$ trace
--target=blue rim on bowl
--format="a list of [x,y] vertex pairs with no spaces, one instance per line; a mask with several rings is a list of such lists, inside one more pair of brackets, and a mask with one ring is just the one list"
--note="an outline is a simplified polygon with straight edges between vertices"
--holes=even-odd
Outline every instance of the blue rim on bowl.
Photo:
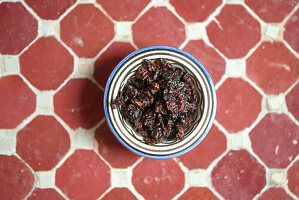
[[[177,48],[166,46],[152,46],[140,49],[130,54],[117,65],[111,74],[106,84],[104,96],[104,109],[107,122],[112,132],[119,141],[128,149],[135,153],[145,157],[160,159],[166,159],[179,156],[189,151],[199,144],[202,141],[209,131],[215,118],[216,108],[217,103],[215,89],[212,79],[201,63],[189,54]],[[111,102],[116,96],[118,92],[130,76],[133,75],[133,71],[140,66],[141,62],[144,58],[148,59],[163,58],[170,62],[179,63],[186,68],[189,73],[193,74],[202,90],[203,94],[203,109],[201,117],[188,134],[182,141],[178,141],[174,143],[153,145],[146,144],[139,138],[130,129],[121,119],[120,113],[115,109],[111,109]]]

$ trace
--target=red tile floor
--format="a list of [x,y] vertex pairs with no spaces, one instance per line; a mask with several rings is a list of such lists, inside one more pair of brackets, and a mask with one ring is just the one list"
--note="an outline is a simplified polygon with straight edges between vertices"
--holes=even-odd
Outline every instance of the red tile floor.
[[[299,15],[299,0],[277,0],[186,0],[46,0],[4,1],[0,2],[0,200],[41,200],[150,199],[173,199],[286,200],[299,198]],[[114,137],[106,124],[102,106],[103,90],[109,74],[119,61],[134,50],[151,45],[167,45],[177,47],[194,55],[207,69],[214,81],[217,91],[218,105],[216,119],[207,137],[192,151],[178,158],[165,160],[155,160],[140,157],[125,149]]]

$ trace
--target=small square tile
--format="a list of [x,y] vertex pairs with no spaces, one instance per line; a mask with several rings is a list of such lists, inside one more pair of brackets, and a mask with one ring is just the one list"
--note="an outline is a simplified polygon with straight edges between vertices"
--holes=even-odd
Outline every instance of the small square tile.
[[227,59],[226,74],[230,77],[240,77],[244,76],[246,71],[246,67],[245,60],[243,59],[229,59],[228,61]]
[[53,171],[43,171],[39,172],[36,172],[37,178],[37,187],[40,188],[49,188],[54,186],[55,182],[55,175]]
[[52,108],[53,110],[53,97],[54,93],[52,92],[44,91],[37,94],[37,107]]
[[94,68],[94,61],[91,59],[85,58],[81,58],[76,61],[78,64],[77,63],[77,68],[75,70],[75,77],[85,78],[89,78],[93,76]]
[[244,4],[244,0],[225,0],[225,3],[230,4]]
[[93,3],[97,1],[95,0],[78,0],[79,5],[80,4],[85,3]]
[[94,132],[89,130],[86,130],[79,128],[76,131],[76,147],[79,149],[91,149],[93,148],[94,136]]
[[115,40],[118,41],[130,41],[130,40],[132,37],[132,28],[131,30],[132,23],[130,22],[117,22],[115,25]]
[[269,183],[274,186],[281,186],[285,183],[286,183],[287,178],[286,177],[286,172],[285,174],[284,170],[276,169],[270,169],[270,174],[269,179],[270,177]]
[[243,131],[233,134],[228,134],[227,137],[228,143],[228,147],[233,150],[238,150],[243,149],[250,148],[251,144],[250,139],[248,135],[248,134]]
[[206,170],[205,170],[195,169],[197,170],[192,170],[188,172],[188,177],[189,185],[192,186],[202,186],[200,187],[210,186],[211,184],[211,177],[210,173]]
[[127,186],[129,183],[128,173],[126,169],[112,169],[111,172],[111,183],[112,187],[127,187]]
[[40,34],[43,36],[55,36],[59,37],[60,33],[59,31],[60,29],[59,23],[58,21],[48,20],[40,20]]
[[197,23],[190,23],[188,24],[187,24],[186,28],[187,38],[191,40],[197,40],[203,38],[204,33],[205,29],[204,25]]
[[18,74],[20,72],[19,57],[17,56],[7,55],[5,56],[4,57],[4,71],[9,73],[12,74]]
[[152,0],[153,7],[154,6],[158,6],[156,7],[161,6],[167,6],[169,4],[169,0]]
[[11,155],[15,153],[16,149],[16,133],[12,131],[8,130],[0,130],[0,154],[5,155]]
[[276,25],[270,24],[266,24],[265,27],[265,37],[271,39],[275,40],[280,38],[280,34],[281,32],[280,27],[279,27]]
[[269,111],[282,111],[284,102],[284,97],[282,95],[274,96],[273,97],[272,95],[267,97],[267,107]]
[[4,56],[0,54],[0,78],[4,72]]

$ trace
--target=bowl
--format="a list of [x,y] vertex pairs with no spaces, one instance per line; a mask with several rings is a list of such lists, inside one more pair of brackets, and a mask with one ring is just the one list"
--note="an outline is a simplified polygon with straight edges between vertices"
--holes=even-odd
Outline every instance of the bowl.
[[[137,50],[126,57],[115,67],[108,80],[105,88],[104,101],[104,108],[107,122],[112,132],[119,141],[128,149],[135,153],[145,157],[160,159],[166,159],[179,156],[189,151],[200,143],[208,133],[215,117],[216,107],[216,96],[214,84],[210,76],[202,64],[191,55],[177,48],[165,46],[152,46]],[[176,67],[181,67],[192,75],[196,83],[196,87],[201,91],[202,97],[202,101],[196,114],[193,124],[185,133],[185,138],[182,140],[176,140],[153,144],[146,144],[141,136],[135,132],[127,122],[123,119],[119,109],[112,109],[111,104],[127,81],[141,65],[143,59],[148,59],[152,60],[157,58],[163,58]]]

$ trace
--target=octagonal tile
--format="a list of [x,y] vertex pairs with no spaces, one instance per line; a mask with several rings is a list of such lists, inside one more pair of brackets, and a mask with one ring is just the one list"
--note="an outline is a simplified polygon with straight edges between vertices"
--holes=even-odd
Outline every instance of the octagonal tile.
[[188,43],[184,48],[183,50],[189,53],[195,57],[207,70],[209,74],[212,78],[213,79],[213,83],[216,84],[221,78],[225,72],[225,60],[211,47],[205,44],[203,40],[192,40],[188,42]]
[[14,156],[10,156],[0,155],[0,183],[1,199],[13,200],[14,199],[18,200],[19,199],[24,199],[26,196],[31,190],[34,184],[34,176],[31,172],[29,168],[20,160],[16,157]]
[[285,41],[287,41],[290,46],[298,53],[299,53],[299,37],[298,39],[299,31],[299,9],[297,9],[297,10],[291,17],[288,21],[285,26],[284,37]]
[[83,128],[88,129],[92,127],[104,117],[103,104],[103,92],[92,82],[88,79],[78,78],[80,79],[72,79],[62,88],[54,95],[54,107],[55,113],[59,115],[72,129],[76,129],[79,127]]
[[17,137],[17,144],[16,148],[17,152],[35,171],[50,170],[61,160],[70,148],[70,140],[67,131],[58,123],[54,117],[50,116],[44,116],[40,115],[35,118],[28,124],[22,129],[18,132]]
[[229,78],[218,88],[217,93],[217,97],[218,101],[216,117],[217,121],[221,123],[229,132],[238,132],[251,125],[256,119],[261,110],[261,101],[262,97],[250,84],[243,80],[238,78]]
[[27,199],[28,200],[59,200],[65,200],[55,189],[51,188],[44,189],[36,188],[32,193]]
[[173,14],[165,7],[154,7],[149,10],[140,18],[135,23],[132,27],[133,33],[133,39],[135,44],[140,48],[148,46],[157,45],[165,45],[177,47],[185,40],[185,27],[183,23]]
[[25,0],[26,3],[36,12],[38,16],[44,19],[50,20],[54,20],[59,18],[68,8],[76,2],[76,0],[42,0],[44,1],[36,0]]
[[283,43],[279,42],[263,42],[250,57],[246,61],[247,66],[246,71],[248,77],[254,82],[267,94],[277,94],[285,92],[299,77],[299,60],[285,47]]
[[181,170],[176,162],[172,159],[162,160],[158,160],[145,158],[133,169],[133,173],[132,182],[138,193],[139,193],[146,199],[171,199],[178,193],[183,189],[184,183],[184,174]]
[[[226,138],[224,134],[214,125],[213,125],[211,129],[207,135],[201,143],[192,150],[189,152],[179,157],[179,158],[183,163],[186,166],[190,169],[201,168],[208,168],[212,161],[221,155],[226,149]],[[213,151],[210,150],[213,149]]]
[[289,111],[290,112],[291,112],[294,117],[299,121],[299,103],[298,99],[299,95],[299,83],[297,83],[295,87],[286,95],[286,104]]
[[36,38],[38,25],[37,20],[26,10],[22,4],[18,2],[14,3],[6,2],[2,2],[0,5],[0,22],[1,26],[0,31],[0,54],[17,54],[20,52]]
[[113,189],[106,194],[105,195],[102,199],[103,200],[137,200],[137,199],[134,195],[129,189],[125,188],[115,188]]
[[56,172],[56,186],[60,188],[70,199],[75,200],[86,200],[84,199],[93,200],[98,199],[101,194],[110,186],[110,171],[109,167],[105,164],[95,152],[90,150],[76,150],[63,164]]
[[214,12],[217,7],[221,5],[222,1],[223,0],[215,0],[211,1],[203,0],[191,0],[187,1],[175,0],[170,0],[170,2],[174,7],[177,13],[187,21],[190,22],[202,22]]
[[222,8],[220,13],[207,27],[207,33],[210,40],[213,45],[223,53],[226,57],[231,58],[239,58],[245,56],[252,47],[259,41],[261,37],[260,24],[240,5],[227,5]]
[[106,1],[108,0],[97,0],[97,1],[113,19],[119,21],[133,21],[138,15],[146,6],[150,1],[151,0],[112,0]]
[[292,200],[294,199],[290,197],[284,190],[285,189],[279,188],[271,188],[267,189],[265,192],[264,191],[258,199],[259,200]]
[[62,20],[60,24],[61,28],[60,31],[62,40],[80,57],[86,57],[90,58],[95,56],[103,47],[107,45],[110,40],[114,37],[114,26],[112,22],[97,8],[91,4],[80,4],[75,8]]
[[11,75],[0,78],[0,102],[1,100],[0,109],[0,128],[14,128],[26,118],[35,111],[36,101],[36,97],[35,95],[19,76],[15,75]]
[[288,187],[291,192],[293,192],[299,199],[299,160],[297,160],[297,161],[293,163],[291,167],[289,168],[288,173]]
[[294,160],[299,153],[299,127],[293,122],[289,119],[287,115],[283,114],[270,113],[266,115],[250,133],[250,138],[252,142],[252,146],[253,150],[264,162],[268,167],[273,168],[283,168],[287,167],[292,160]]
[[240,150],[238,151],[231,151],[225,156],[221,159],[215,167],[212,172],[212,184],[217,191],[227,200],[252,200],[255,195],[259,193],[266,184],[265,170],[261,164],[252,156],[245,150]]
[[266,22],[277,23],[281,22],[286,16],[288,14],[289,14],[299,1],[297,0],[282,0],[284,1],[268,0],[259,1],[253,0],[245,0],[245,2],[262,20]]
[[73,69],[73,58],[65,48],[53,37],[41,37],[23,53],[20,57],[20,64],[21,72],[32,85],[41,90],[48,90],[55,89],[72,73]]
[[198,199],[205,200],[218,200],[218,199],[208,188],[204,187],[192,187],[190,188],[182,194],[183,195],[179,197],[178,200],[200,200]]
[[94,65],[94,77],[100,85],[101,84],[104,88],[105,86],[110,74],[120,61],[135,50],[135,49],[130,43],[124,42],[113,42],[104,53],[99,56]]

